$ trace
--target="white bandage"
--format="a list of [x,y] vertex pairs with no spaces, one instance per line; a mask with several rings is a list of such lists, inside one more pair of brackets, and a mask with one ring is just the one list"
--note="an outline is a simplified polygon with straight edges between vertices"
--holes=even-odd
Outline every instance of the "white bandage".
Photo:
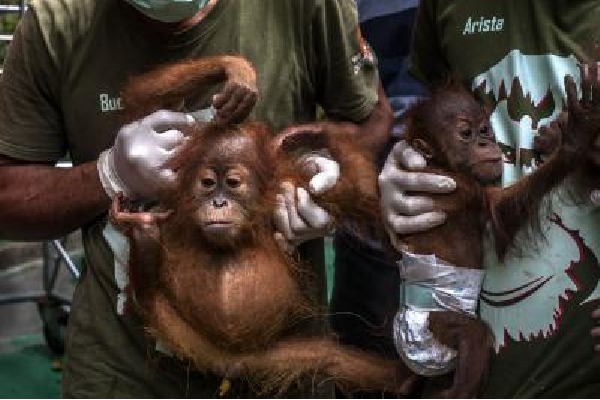
[[394,340],[399,355],[410,369],[415,373],[426,376],[437,376],[452,371],[456,364],[456,351],[439,342],[433,335],[428,326],[430,312],[449,310],[466,314],[474,317],[485,271],[465,268],[458,268],[432,255],[418,255],[403,251],[402,258],[398,263],[402,280],[400,308],[394,319]]

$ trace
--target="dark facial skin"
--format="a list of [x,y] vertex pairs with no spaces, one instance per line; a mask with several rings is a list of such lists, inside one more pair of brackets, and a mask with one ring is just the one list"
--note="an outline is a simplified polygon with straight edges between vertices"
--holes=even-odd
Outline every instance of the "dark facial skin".
[[213,153],[217,157],[207,157],[207,162],[199,168],[197,182],[192,192],[198,203],[198,208],[194,217],[205,238],[214,244],[220,246],[225,246],[235,243],[246,230],[249,211],[260,199],[256,178],[253,173],[243,162],[245,154],[253,149],[249,140],[242,137],[223,139],[216,145]]
[[468,173],[484,185],[496,183],[501,177],[502,171],[502,153],[497,143],[486,111],[470,96],[453,93],[447,96],[440,111],[435,113],[439,121],[443,121],[443,126],[447,127],[439,138],[442,150],[446,156],[448,165],[453,170]]

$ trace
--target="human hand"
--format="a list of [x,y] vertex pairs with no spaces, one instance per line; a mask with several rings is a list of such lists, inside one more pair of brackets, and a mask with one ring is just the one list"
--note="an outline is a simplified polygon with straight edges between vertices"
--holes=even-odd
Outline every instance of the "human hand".
[[163,110],[159,110],[141,119],[124,126],[118,132],[113,146],[100,154],[97,164],[100,179],[107,195],[112,199],[120,193],[132,200],[154,200],[161,190],[175,183],[175,173],[164,165],[185,140],[184,134],[177,127],[187,126],[194,123],[193,118],[181,113]]
[[411,170],[424,168],[427,164],[424,158],[404,141],[399,141],[393,148],[388,156],[378,179],[381,198],[380,203],[384,221],[388,229],[397,234],[408,234],[425,231],[441,224],[446,220],[446,213],[439,211],[435,211],[434,201],[431,197],[409,194],[408,192],[443,193],[452,192],[456,187],[456,182],[449,177],[423,172],[405,170],[401,168]]
[[310,154],[304,157],[303,163],[310,163],[315,171],[309,183],[309,192],[301,187],[296,187],[292,182],[282,182],[281,191],[277,196],[277,201],[274,218],[277,231],[275,237],[280,246],[286,251],[291,252],[298,245],[305,241],[324,236],[332,230],[333,219],[328,212],[316,204],[310,194],[319,194],[333,187],[336,183],[340,174],[339,165],[333,160],[317,154]]
[[223,123],[237,123],[241,122],[248,116],[256,102],[258,97],[258,92],[256,74],[254,68],[248,61],[241,57],[223,57],[227,80],[221,91],[212,98],[212,105],[216,112],[215,121]]

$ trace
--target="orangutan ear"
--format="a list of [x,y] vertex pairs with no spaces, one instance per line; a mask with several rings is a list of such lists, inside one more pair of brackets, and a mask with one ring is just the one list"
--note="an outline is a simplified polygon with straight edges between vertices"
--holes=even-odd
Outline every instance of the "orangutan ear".
[[429,159],[433,158],[434,154],[434,152],[430,145],[424,140],[419,138],[415,139],[411,141],[411,146],[424,157],[424,158]]

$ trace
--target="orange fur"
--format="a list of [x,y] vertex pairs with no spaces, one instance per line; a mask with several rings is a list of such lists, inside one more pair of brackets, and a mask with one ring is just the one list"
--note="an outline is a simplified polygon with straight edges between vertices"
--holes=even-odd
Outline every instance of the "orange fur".
[[[265,123],[247,122],[239,125],[200,124],[184,129],[190,140],[169,162],[168,166],[177,172],[177,187],[161,194],[158,208],[172,210],[168,218],[152,219],[151,223],[141,217],[132,223],[132,214],[113,208],[111,219],[127,233],[130,241],[130,292],[135,311],[141,315],[149,335],[167,345],[179,359],[192,362],[196,369],[234,377],[248,377],[258,393],[283,393],[291,384],[312,375],[334,380],[347,389],[355,388],[406,391],[406,378],[412,376],[399,361],[385,361],[354,349],[339,345],[331,335],[314,328],[322,322],[324,311],[315,297],[312,267],[285,253],[274,240],[275,229],[272,220],[276,194],[282,180],[290,180],[300,186],[307,187],[310,174],[300,160],[307,150],[296,147],[292,153],[279,150],[272,140],[276,135]],[[132,121],[158,109],[185,110],[200,97],[207,86],[224,80],[253,81],[253,72],[248,74],[246,61],[240,58],[216,57],[167,66],[133,79],[123,93],[125,106],[124,121]],[[228,157],[250,170],[260,197],[246,199],[242,215],[245,233],[223,247],[215,247],[205,240],[204,233],[193,220],[200,201],[194,189],[198,183],[198,170],[210,160],[220,164],[221,152],[229,152]],[[331,126],[320,137],[316,150],[324,150],[341,165],[341,178],[334,188],[314,199],[334,216],[337,223],[348,216],[370,226],[379,220],[375,166],[367,152]],[[236,139],[251,140],[241,151],[223,143],[235,143]]]
[[[323,316],[316,300],[310,297],[310,267],[297,262],[280,249],[274,238],[275,231],[271,221],[273,201],[280,179],[289,178],[292,172],[302,181],[304,175],[295,158],[289,159],[281,154],[275,155],[269,139],[273,136],[264,124],[248,123],[237,126],[207,124],[193,128],[189,142],[171,161],[170,166],[178,171],[177,188],[165,192],[161,200],[162,207],[174,210],[169,218],[157,224],[153,236],[140,229],[129,232],[131,242],[130,277],[131,290],[151,336],[162,341],[182,360],[191,360],[197,369],[226,374],[241,370],[255,383],[258,392],[284,391],[291,383],[311,374],[330,376],[343,387],[388,390],[399,390],[409,374],[399,361],[385,361],[357,350],[338,345],[330,335],[318,334],[308,327]],[[257,205],[249,204],[249,234],[244,240],[225,250],[216,249],[207,244],[191,218],[197,205],[193,192],[197,170],[204,160],[211,157],[221,141],[237,137],[251,138],[255,151],[247,152],[245,147],[236,159],[249,166],[258,177],[259,190],[263,195]],[[365,211],[363,201],[336,203],[336,196],[350,196],[375,201],[375,170],[366,158],[359,158],[364,170],[355,172],[356,179],[346,177],[337,184],[327,201],[316,200],[322,207],[343,215],[346,203],[355,212],[364,216],[377,212],[375,207]],[[339,141],[339,146],[327,148],[333,157],[341,157],[342,175],[349,172],[350,163],[356,161],[350,144]],[[118,225],[118,214],[112,217]]]
[[200,108],[208,107],[211,98],[207,94],[215,91],[219,84],[230,81],[239,82],[247,86],[256,87],[256,74],[251,64],[243,58],[238,56],[214,56],[185,61],[164,66],[146,73],[130,78],[121,94],[122,101],[124,106],[123,119],[125,123],[134,121],[160,109],[168,109],[174,111],[194,111]]
[[[452,177],[457,182],[457,189],[450,194],[434,195],[435,209],[445,211],[448,217],[444,224],[423,232],[405,235],[391,234],[396,247],[402,246],[415,253],[435,255],[457,267],[479,269],[483,267],[483,239],[488,224],[494,235],[498,257],[503,258],[510,249],[514,249],[517,232],[524,227],[530,228],[534,236],[539,232],[540,210],[544,197],[570,174],[579,170],[585,163],[586,153],[600,126],[600,118],[591,116],[590,110],[580,110],[581,117],[570,111],[571,124],[556,128],[553,133],[562,135],[561,148],[541,167],[532,174],[505,189],[490,186],[484,179],[477,179],[476,166],[494,162],[492,171],[500,172],[501,158],[489,155],[501,154],[498,146],[489,134],[489,115],[485,109],[477,105],[470,92],[454,85],[437,90],[432,97],[413,106],[405,114],[407,129],[403,138],[427,158],[428,167],[424,171]],[[489,359],[493,336],[484,322],[456,312],[438,311],[430,314],[429,327],[438,340],[458,350],[457,366],[450,387],[444,396],[464,397],[465,388],[472,388],[476,393],[482,382]]]

